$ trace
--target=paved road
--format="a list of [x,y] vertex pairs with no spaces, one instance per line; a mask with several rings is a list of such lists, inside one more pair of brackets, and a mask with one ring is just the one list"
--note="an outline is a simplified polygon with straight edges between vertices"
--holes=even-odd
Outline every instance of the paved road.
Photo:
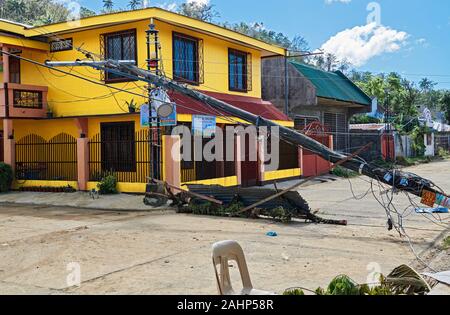
[[[413,262],[414,257],[407,242],[396,233],[387,231],[384,211],[370,195],[361,200],[353,200],[348,181],[341,180],[336,182],[307,187],[300,192],[322,216],[348,220],[350,225],[346,227],[298,223],[286,225],[260,220],[229,219],[181,215],[171,212],[159,213],[107,212],[59,207],[0,205],[0,293],[77,294],[216,294],[215,280],[211,262],[211,246],[214,242],[233,238],[241,243],[246,254],[251,275],[255,287],[280,292],[289,287],[298,286],[313,288],[324,286],[336,275],[346,273],[359,282],[365,282],[372,271],[388,272],[400,264]],[[411,214],[404,223],[418,253],[426,250],[447,230],[449,217],[445,215],[446,226],[437,226],[421,215]],[[450,161],[417,166],[411,170],[434,180],[445,189],[450,190]],[[367,189],[369,184],[359,179],[352,179],[355,194],[362,195]],[[80,266],[81,287],[68,287],[74,275],[74,266]],[[407,207],[408,201],[400,196],[395,200],[399,207]],[[267,231],[276,231],[279,235],[276,239],[265,236]],[[236,268],[232,268],[232,277],[237,277]],[[447,255],[438,259],[449,259]]]

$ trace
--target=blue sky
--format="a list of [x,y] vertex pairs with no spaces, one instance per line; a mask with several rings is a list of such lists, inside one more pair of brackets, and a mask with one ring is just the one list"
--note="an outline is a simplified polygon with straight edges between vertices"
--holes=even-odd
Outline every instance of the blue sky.
[[[260,0],[210,0],[221,14],[218,21],[241,22],[263,22],[266,27],[293,36],[299,34],[306,38],[312,49],[321,48],[334,53],[343,59],[351,60],[356,69],[372,71],[376,73],[396,71],[415,81],[427,77],[439,83],[438,87],[450,89],[450,0],[379,0],[368,10],[368,4],[374,2],[367,0],[280,0],[276,1]],[[96,11],[102,7],[102,0],[80,0],[81,4]],[[168,5],[185,1],[183,0],[174,1],[168,0],[150,1],[150,5]],[[126,7],[128,0],[115,0],[116,7]],[[190,0],[194,1],[209,1],[207,0]]]

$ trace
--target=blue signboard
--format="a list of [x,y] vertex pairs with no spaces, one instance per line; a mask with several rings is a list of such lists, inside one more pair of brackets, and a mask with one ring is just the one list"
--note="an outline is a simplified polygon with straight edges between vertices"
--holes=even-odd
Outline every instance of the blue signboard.
[[206,138],[210,138],[214,136],[216,131],[216,118],[215,116],[193,115],[192,122],[192,129],[194,136],[200,136]]
[[158,116],[156,110],[154,109],[151,110],[151,116],[150,113],[149,104],[145,104],[140,107],[140,119],[142,127],[160,127],[177,126],[177,114],[176,105],[172,103],[173,109],[172,113],[166,117],[159,117],[158,121]]
[[140,107],[140,121],[141,127],[149,127],[150,123],[149,116],[149,105],[147,104],[145,104]]

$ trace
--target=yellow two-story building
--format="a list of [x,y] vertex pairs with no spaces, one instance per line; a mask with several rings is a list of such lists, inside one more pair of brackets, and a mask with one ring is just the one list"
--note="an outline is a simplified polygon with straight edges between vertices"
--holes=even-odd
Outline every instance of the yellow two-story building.
[[[150,139],[155,130],[141,125],[139,106],[148,102],[146,83],[84,67],[64,68],[62,72],[44,66],[46,61],[72,61],[85,59],[88,51],[94,59],[134,60],[139,67],[147,69],[147,32],[151,19],[159,33],[159,70],[167,76],[233,105],[287,126],[293,126],[293,122],[270,103],[261,99],[261,59],[285,55],[284,49],[218,26],[157,8],[107,14],[85,18],[78,21],[32,27],[0,19],[0,44],[2,52],[2,70],[0,96],[0,136],[1,142],[0,160],[13,166],[16,178],[15,188],[30,187],[60,187],[69,185],[77,189],[86,190],[94,188],[105,173],[114,173],[119,180],[119,190],[125,192],[144,192],[147,180],[156,164],[160,165],[163,177],[178,176],[181,184],[192,183],[248,186],[275,180],[301,176],[301,162],[296,148],[283,145],[279,170],[266,172],[262,161],[207,162],[203,161],[174,163],[168,153],[173,144],[166,135],[162,140],[162,155],[156,159]],[[215,116],[218,127],[222,128],[239,120],[216,111],[206,105],[175,92],[168,91],[171,101],[177,104],[177,122],[192,128],[193,117],[200,115]],[[129,108],[129,104],[138,104],[137,108]]]

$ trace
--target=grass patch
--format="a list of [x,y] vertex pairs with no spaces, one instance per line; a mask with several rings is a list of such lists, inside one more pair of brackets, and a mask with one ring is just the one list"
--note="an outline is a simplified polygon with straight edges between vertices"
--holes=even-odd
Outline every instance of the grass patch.
[[443,241],[443,247],[445,250],[450,249],[450,236],[446,237]]
[[358,177],[359,175],[359,174],[355,172],[339,166],[338,166],[333,169],[332,174],[338,177],[345,178],[351,178]]

